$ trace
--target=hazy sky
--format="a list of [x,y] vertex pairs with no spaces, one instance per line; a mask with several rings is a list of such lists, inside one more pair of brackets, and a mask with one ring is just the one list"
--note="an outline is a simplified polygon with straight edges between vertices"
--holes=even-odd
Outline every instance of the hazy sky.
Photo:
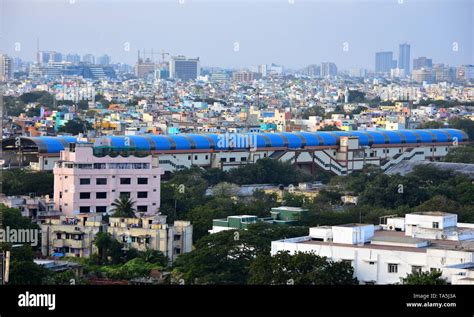
[[[36,38],[40,38],[40,48],[44,50],[56,50],[63,53],[76,52],[80,54],[91,53],[95,55],[110,54],[114,63],[120,61],[132,64],[136,62],[137,50],[158,51],[164,49],[173,55],[200,56],[202,66],[242,67],[272,62],[294,68],[324,61],[333,61],[342,69],[357,67],[374,68],[374,55],[376,51],[390,50],[398,60],[398,45],[403,42],[411,43],[411,58],[422,56],[433,58],[433,62],[442,62],[452,65],[474,63],[474,0],[375,0],[371,1],[345,0],[307,1],[299,0],[236,1],[216,0],[154,0],[56,0],[0,0],[0,51],[29,60],[35,60]],[[234,42],[238,42],[239,50],[234,52]],[[458,50],[453,51],[453,42],[457,42]],[[15,51],[15,43],[20,45],[20,51]],[[125,50],[126,43],[130,43],[130,51]],[[348,50],[344,51],[344,41]]]

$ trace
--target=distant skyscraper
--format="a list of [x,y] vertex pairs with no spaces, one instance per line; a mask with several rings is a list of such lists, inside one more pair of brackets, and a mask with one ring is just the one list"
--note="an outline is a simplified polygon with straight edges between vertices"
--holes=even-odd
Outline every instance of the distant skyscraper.
[[97,61],[99,65],[109,65],[111,61],[111,57],[107,55],[103,55],[99,57],[98,57]]
[[95,64],[95,57],[91,54],[87,54],[85,55],[84,55],[82,60],[83,60],[84,63],[93,64]]
[[321,76],[324,77],[333,77],[337,75],[337,67],[335,63],[329,62],[324,62],[322,63],[321,64],[321,69],[320,67]]
[[377,52],[375,55],[375,72],[378,73],[382,73],[389,74],[392,68],[396,68],[397,64],[395,60],[393,60],[393,52]]
[[37,58],[38,58],[37,62],[40,64],[46,64],[52,62],[61,62],[62,60],[62,54],[54,51],[38,51],[37,54]]
[[426,57],[420,57],[413,60],[413,70],[417,70],[423,68],[432,68],[433,64],[432,63],[432,59],[430,59]]
[[2,54],[0,54],[0,81],[4,81],[12,78],[13,70],[12,59],[6,55]]
[[427,83],[432,83],[434,80],[433,71],[429,69],[423,69],[418,69],[413,71],[412,74],[412,78],[415,82],[420,83],[426,82]]
[[200,63],[199,58],[193,59],[188,59],[183,56],[175,56],[171,58],[169,64],[169,68],[170,78],[175,79],[180,79],[184,81],[196,79],[200,74]]
[[76,65],[80,63],[80,55],[72,53],[66,55],[66,61]]
[[462,65],[456,68],[456,80],[461,81],[463,81],[474,82],[474,65]]
[[399,45],[399,53],[398,68],[403,69],[406,76],[410,74],[410,44],[404,43]]
[[308,66],[303,69],[303,73],[308,76],[311,77],[320,77],[321,75],[321,67],[322,66],[313,64]]

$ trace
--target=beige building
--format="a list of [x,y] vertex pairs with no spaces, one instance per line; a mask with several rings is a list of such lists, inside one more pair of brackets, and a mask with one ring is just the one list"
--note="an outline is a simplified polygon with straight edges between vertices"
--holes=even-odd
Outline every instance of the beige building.
[[97,248],[93,243],[96,234],[100,232],[108,232],[117,240],[124,244],[125,249],[133,248],[144,252],[149,249],[161,251],[172,263],[180,254],[192,251],[192,239],[193,227],[189,221],[175,221],[173,225],[167,225],[166,216],[160,215],[147,216],[138,218],[125,218],[111,217],[108,224],[102,223],[102,214],[88,214],[79,214],[73,217],[62,216],[58,219],[49,219],[41,225],[42,233],[42,255],[47,256],[62,256],[87,257],[98,252]]
[[108,232],[128,248],[134,248],[141,251],[149,249],[160,251],[169,258],[170,262],[174,261],[178,255],[192,251],[192,235],[193,227],[189,221],[175,221],[173,226],[166,224],[166,216],[160,215],[151,216],[138,218],[119,218],[111,217],[109,220]]
[[93,243],[96,234],[104,230],[104,224],[102,224],[102,216],[97,214],[80,214],[73,217],[62,216],[58,219],[48,219],[41,225],[42,237],[42,254],[45,256],[54,256],[89,257],[90,255],[98,252],[97,248]]

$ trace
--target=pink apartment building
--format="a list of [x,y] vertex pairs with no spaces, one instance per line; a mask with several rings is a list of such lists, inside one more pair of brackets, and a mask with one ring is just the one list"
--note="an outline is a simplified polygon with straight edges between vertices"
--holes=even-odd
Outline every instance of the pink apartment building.
[[134,201],[137,212],[152,214],[156,213],[160,205],[160,180],[163,173],[156,160],[150,155],[142,157],[134,156],[132,151],[129,156],[113,156],[94,155],[94,146],[90,143],[71,144],[69,148],[60,152],[60,159],[54,167],[54,202],[55,208],[67,215],[72,215],[80,213],[95,212],[105,213],[111,211],[113,201],[121,196],[128,196]]

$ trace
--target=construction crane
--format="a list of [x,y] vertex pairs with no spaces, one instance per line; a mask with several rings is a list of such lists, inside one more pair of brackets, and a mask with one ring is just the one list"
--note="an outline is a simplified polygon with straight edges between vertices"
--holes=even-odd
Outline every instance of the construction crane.
[[166,52],[163,50],[162,49],[160,53],[162,57],[161,62],[163,65],[165,61],[165,56],[168,55],[169,57],[170,53],[168,52]]

